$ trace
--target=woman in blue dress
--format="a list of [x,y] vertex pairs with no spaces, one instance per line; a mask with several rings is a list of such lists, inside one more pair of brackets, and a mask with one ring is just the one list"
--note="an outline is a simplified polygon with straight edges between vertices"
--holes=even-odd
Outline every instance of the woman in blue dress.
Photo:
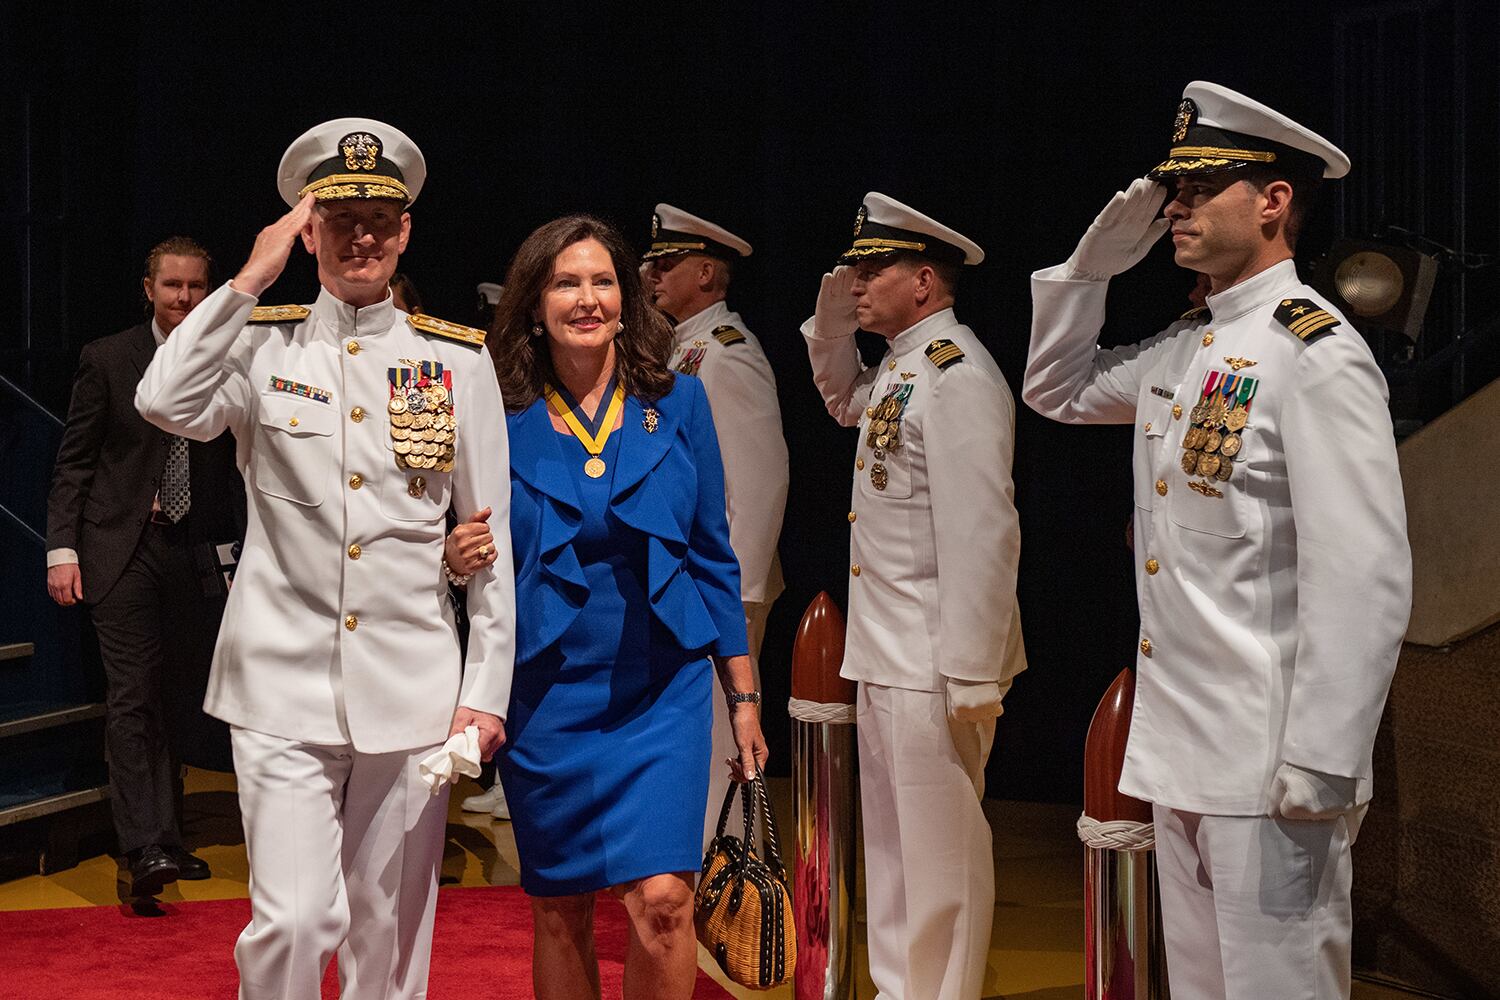
[[[737,781],[757,774],[767,756],[748,656],[737,563],[729,545],[722,466],[707,399],[699,380],[667,369],[672,330],[642,291],[636,261],[623,237],[607,223],[579,214],[544,225],[523,242],[510,268],[489,341],[506,407],[511,459],[511,534],[516,572],[517,632],[515,676],[500,766],[534,924],[533,984],[539,999],[599,996],[592,930],[593,893],[608,887],[625,902],[632,926],[624,976],[625,997],[689,998],[697,974],[692,909],[710,767],[712,668],[730,695],[739,759],[727,762]],[[487,528],[478,522],[455,529],[446,550],[450,569],[482,571],[494,554]]]

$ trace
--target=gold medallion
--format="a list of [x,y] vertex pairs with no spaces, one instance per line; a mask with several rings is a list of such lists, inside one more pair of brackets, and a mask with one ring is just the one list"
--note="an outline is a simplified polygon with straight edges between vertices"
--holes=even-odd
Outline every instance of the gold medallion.
[[405,455],[410,453],[412,446],[409,440],[402,439],[393,441],[392,447],[395,453],[399,455]]
[[1211,453],[1218,450],[1222,441],[1222,437],[1218,430],[1211,430],[1207,435],[1202,447],[1203,451]]
[[389,413],[398,414],[407,412],[408,408],[406,398],[402,395],[393,395],[390,399],[388,406]]
[[1227,407],[1221,398],[1217,398],[1209,405],[1207,414],[1204,421],[1207,426],[1216,428],[1224,424],[1228,411]]
[[1190,449],[1196,449],[1200,447],[1206,434],[1204,428],[1198,426],[1194,426],[1189,429],[1184,436],[1183,441],[1183,446]]
[[[1184,451],[1181,460],[1181,466],[1184,472],[1190,475],[1196,470],[1198,464],[1199,456],[1195,450],[1189,449]],[[1158,488],[1158,492],[1164,492],[1159,483]]]
[[405,440],[409,439],[411,433],[408,428],[394,427],[390,427],[390,435],[393,440]]
[[1207,478],[1215,475],[1219,468],[1221,463],[1219,456],[1210,454],[1203,454],[1198,461],[1197,471],[1199,475]]
[[1215,474],[1216,481],[1227,481],[1231,476],[1233,468],[1232,461],[1226,460],[1221,463]]
[[1208,406],[1205,402],[1201,402],[1193,407],[1189,414],[1190,422],[1197,424],[1201,423],[1206,419]]
[[593,479],[597,479],[603,476],[606,470],[606,463],[601,459],[597,457],[592,457],[585,463],[584,468],[585,474]]
[[440,405],[447,402],[449,398],[449,393],[445,386],[436,383],[431,385],[425,390],[429,399],[435,403]]
[[391,413],[390,422],[394,427],[407,428],[411,427],[414,419],[413,415],[407,412]]
[[1242,406],[1238,406],[1228,413],[1225,418],[1225,425],[1231,432],[1237,432],[1243,429],[1248,423],[1248,411]]
[[871,425],[871,430],[878,436],[886,433],[889,427],[888,421],[883,419],[876,419]]
[[1231,458],[1237,454],[1241,449],[1243,442],[1241,437],[1235,433],[1230,433],[1224,437],[1219,449],[1221,455]]
[[876,462],[871,469],[871,481],[876,490],[884,491],[887,487],[888,483],[888,471],[883,464]]

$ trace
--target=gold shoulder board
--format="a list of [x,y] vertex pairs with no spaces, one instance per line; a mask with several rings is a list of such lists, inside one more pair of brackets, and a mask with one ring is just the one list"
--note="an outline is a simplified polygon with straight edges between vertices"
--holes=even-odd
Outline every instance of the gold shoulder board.
[[247,322],[253,324],[299,323],[310,315],[310,309],[304,305],[285,305],[258,306],[253,309]]
[[1178,320],[1195,320],[1206,316],[1209,312],[1208,306],[1197,306],[1183,313]]
[[419,332],[445,338],[478,347],[485,345],[486,330],[451,323],[426,314],[413,314],[408,317],[409,324]]
[[1331,334],[1341,321],[1312,299],[1282,299],[1274,313],[1274,319],[1308,345]]
[[962,361],[965,353],[954,342],[948,339],[940,338],[932,341],[925,350],[926,357],[940,370],[944,370]]
[[732,325],[724,325],[715,329],[712,335],[726,347],[745,342],[746,336]]

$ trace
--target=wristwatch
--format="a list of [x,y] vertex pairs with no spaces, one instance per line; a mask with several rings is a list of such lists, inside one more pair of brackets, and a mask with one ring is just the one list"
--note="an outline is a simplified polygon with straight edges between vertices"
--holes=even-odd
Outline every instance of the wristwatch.
[[731,712],[736,705],[742,703],[749,703],[759,705],[762,700],[760,691],[752,691],[750,692],[732,692],[726,695],[726,699]]

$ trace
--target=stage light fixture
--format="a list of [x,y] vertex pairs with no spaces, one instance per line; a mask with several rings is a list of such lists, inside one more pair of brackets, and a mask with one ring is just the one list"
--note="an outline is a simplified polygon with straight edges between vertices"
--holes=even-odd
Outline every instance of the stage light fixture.
[[1318,266],[1312,281],[1313,286],[1332,299],[1335,304],[1363,333],[1375,328],[1399,332],[1413,342],[1420,335],[1437,271],[1437,258],[1401,245],[1382,241],[1345,239],[1338,241]]

